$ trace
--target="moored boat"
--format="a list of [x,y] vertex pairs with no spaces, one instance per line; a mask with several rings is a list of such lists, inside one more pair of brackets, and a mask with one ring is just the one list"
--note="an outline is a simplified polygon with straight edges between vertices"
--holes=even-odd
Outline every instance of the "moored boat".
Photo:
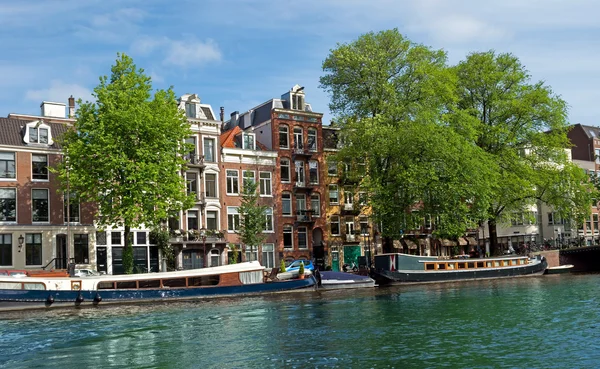
[[332,289],[362,288],[370,288],[375,287],[375,280],[370,277],[351,273],[330,271],[324,271],[318,273],[317,279],[319,288],[327,290]]
[[169,272],[125,275],[105,275],[85,277],[14,276],[0,276],[0,310],[36,307],[98,305],[98,304],[131,302],[181,300],[230,296],[264,294],[304,289],[315,288],[317,282],[313,276],[303,279],[297,279],[286,281],[264,281],[264,267],[255,261],[216,267]]
[[375,263],[374,278],[380,284],[399,282],[408,283],[413,282],[440,282],[461,280],[484,279],[510,277],[540,275],[544,273],[547,267],[546,257],[541,256],[531,259],[525,256],[511,256],[492,258],[443,259],[433,256],[420,256],[397,253],[390,253],[375,256]]
[[566,264],[568,265],[563,265],[552,267],[548,267],[546,270],[546,274],[561,274],[570,273],[571,271],[574,267],[574,265],[570,264]]

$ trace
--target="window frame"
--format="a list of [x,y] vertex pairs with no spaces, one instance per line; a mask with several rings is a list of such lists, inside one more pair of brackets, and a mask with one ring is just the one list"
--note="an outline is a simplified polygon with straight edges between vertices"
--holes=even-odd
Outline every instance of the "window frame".
[[[308,249],[309,245],[308,235],[308,231],[306,226],[300,226],[297,228],[298,238],[298,249],[304,250]],[[302,245],[301,240],[301,234],[303,234],[305,243],[306,244]]]
[[[330,218],[329,225],[330,223],[330,232],[332,236],[341,236],[341,229],[340,220],[340,216],[336,215],[331,215]],[[338,225],[337,226],[337,233],[334,233],[334,224]]]
[[[203,177],[204,177],[204,191],[206,198],[217,198],[219,197],[218,192],[218,177],[216,173],[205,173]],[[209,195],[210,190],[211,188],[214,192],[214,196]],[[208,176],[212,176],[213,180],[208,180]],[[208,185],[212,182],[212,186]]]
[[[280,159],[280,181],[283,183],[290,183],[291,181],[291,162],[289,158],[284,157]],[[287,178],[284,178],[284,168],[287,168]]]
[[[293,216],[292,196],[291,192],[284,191],[281,195],[282,212],[282,216]],[[289,213],[286,213],[285,210],[284,202],[288,202],[289,200]]]
[[226,194],[231,196],[232,195],[239,195],[240,186],[239,185],[239,171],[234,169],[227,169],[226,172]]
[[[283,238],[282,236],[283,249],[289,250],[293,250],[294,246],[294,235],[293,226],[289,224],[284,224],[282,228],[282,232]],[[286,234],[290,239],[290,244],[286,246]]]
[[[50,193],[49,189],[43,188],[32,188],[31,191],[31,215],[32,223],[50,223],[50,216],[51,212],[50,207]],[[44,202],[42,201],[46,201],[46,220],[41,220],[35,218],[36,214],[36,203]],[[34,199],[34,191],[39,193],[43,191],[47,194],[45,199]]]
[[[10,151],[0,151],[0,156],[3,154],[7,156],[12,154],[12,160],[8,159],[9,158],[3,159],[0,157],[0,167],[4,166],[6,168],[0,170],[0,180],[7,180],[11,181],[16,179],[17,175],[17,167],[16,163],[17,157],[16,152]],[[12,172],[10,171],[11,163],[12,161]],[[9,175],[12,174],[12,176]]]
[[[69,219],[67,219],[67,195],[65,192],[63,195],[63,221],[66,225],[67,223],[74,224],[81,224],[81,213],[80,202],[76,192],[69,192],[69,204],[68,204],[70,208],[68,212]],[[74,218],[73,213],[76,213],[76,218]],[[76,210],[75,212],[72,210]]]
[[[11,197],[0,197],[0,224],[11,223],[16,223],[18,220],[18,207],[17,188],[3,187],[0,189],[0,193],[8,192],[12,192],[13,196]],[[14,219],[8,218],[4,219],[4,214],[9,212],[14,213]],[[10,209],[10,205],[9,201],[13,203],[12,209]],[[8,204],[8,207],[5,211],[4,206]]]
[[[318,133],[317,129],[313,128],[308,128],[307,131],[307,147],[310,152],[317,152],[318,150]],[[314,143],[312,146],[311,143],[311,136],[314,136]]]
[[[206,210],[206,216],[205,214],[206,224],[206,229],[209,230],[213,230],[218,231],[219,229],[219,211],[217,210]],[[209,219],[213,219],[209,217],[209,213],[214,213],[215,215],[214,219],[215,225],[214,229],[209,226]]]
[[[316,217],[320,217],[321,215],[321,207],[320,194],[318,193],[312,193],[310,196],[310,208],[313,212],[311,214],[313,218]],[[318,205],[315,211],[315,196]]]
[[227,229],[229,233],[235,233],[238,229],[239,231],[240,224],[240,220],[239,207],[237,206],[228,206],[227,209]]
[[293,148],[296,150],[303,150],[304,148],[303,134],[304,132],[303,128],[298,126],[294,126],[293,129],[294,144]]
[[[5,267],[9,267],[13,265],[13,237],[12,233],[4,233],[0,235],[0,266]],[[7,262],[10,261],[10,263]]]
[[[37,182],[49,182],[49,173],[48,169],[49,159],[47,154],[39,154],[31,153],[31,177],[32,181]],[[46,161],[38,161],[34,160],[34,157],[40,158],[44,158]],[[45,163],[40,166],[33,163]],[[40,173],[36,173],[37,170]]]
[[265,223],[264,232],[267,233],[274,233],[274,215],[273,208],[269,207],[265,210]]
[[[78,264],[90,264],[89,249],[89,234],[73,234],[74,255],[75,263]],[[81,243],[85,240],[85,244]]]
[[[312,185],[319,185],[319,179],[320,181],[319,174],[319,165],[318,161],[314,160],[310,160],[308,163],[309,171],[309,184]],[[316,181],[313,181],[313,173],[315,173],[316,177]],[[312,165],[316,166],[313,168],[310,166]]]
[[[260,181],[259,196],[262,197],[272,197],[272,173],[268,171],[259,171],[259,183]],[[263,178],[263,174],[267,174],[269,178]]]
[[[43,258],[43,240],[42,233],[25,233],[25,266],[29,267],[32,266],[41,266]],[[39,244],[35,239],[39,237]],[[33,255],[30,254],[34,251]]]
[[[289,149],[290,147],[289,130],[289,126],[284,124],[280,124],[278,130],[278,144],[280,149]],[[282,140],[284,134],[285,136],[285,146],[282,145]]]
[[[204,160],[205,162],[216,163],[217,161],[215,147],[215,139],[211,137],[203,137],[202,144],[203,142],[203,154]],[[211,160],[209,160],[209,156],[212,156]],[[208,141],[209,145],[206,145]],[[209,155],[206,155],[208,151]],[[209,151],[206,150],[211,150]]]
[[[246,180],[251,181],[256,184],[256,171],[252,170],[242,170],[242,188],[245,188],[246,186]],[[250,176],[246,174],[251,174],[251,176]]]
[[[340,203],[340,195],[339,186],[336,184],[329,184],[328,187],[328,192],[329,204],[332,205],[339,205]],[[332,201],[332,194],[335,193],[336,195],[336,200],[334,201]],[[335,188],[335,190],[332,190],[332,188]]]

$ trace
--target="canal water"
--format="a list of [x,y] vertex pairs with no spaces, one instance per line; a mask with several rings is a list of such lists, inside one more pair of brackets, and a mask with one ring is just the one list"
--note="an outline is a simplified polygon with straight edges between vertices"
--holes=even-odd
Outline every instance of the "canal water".
[[121,306],[17,313],[0,313],[0,368],[344,368],[600,368],[600,274],[552,276],[355,290],[295,293],[275,296],[150,305]]

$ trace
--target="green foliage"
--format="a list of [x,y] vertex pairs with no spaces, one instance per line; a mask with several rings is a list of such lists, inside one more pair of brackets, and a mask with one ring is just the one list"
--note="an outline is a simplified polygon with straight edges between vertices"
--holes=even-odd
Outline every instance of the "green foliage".
[[65,149],[65,161],[56,168],[64,186],[69,183],[71,190],[78,193],[81,200],[98,204],[96,222],[101,226],[126,226],[124,266],[127,273],[131,273],[133,265],[125,262],[125,257],[132,251],[127,232],[129,228],[144,225],[148,227],[155,227],[163,220],[183,209],[191,207],[194,200],[186,195],[184,180],[180,174],[185,167],[183,156],[189,149],[183,142],[192,133],[183,113],[178,110],[173,90],[156,90],[152,96],[151,80],[142,69],[137,69],[131,58],[124,54],[119,54],[110,77],[102,76],[93,94],[95,101],[82,103],[79,99],[74,129],[67,132],[60,142]]
[[239,255],[239,251],[236,246],[236,245],[232,243],[229,247],[232,251],[232,254],[229,259],[229,264],[237,264]]
[[279,272],[281,273],[286,272],[286,269],[284,260],[282,259],[280,262],[280,270]]
[[[342,147],[335,156],[335,160],[348,163],[365,162],[368,172],[362,176],[361,187],[370,194],[369,203],[373,210],[375,223],[383,225],[381,231],[384,237],[398,237],[401,230],[406,230],[415,219],[422,220],[426,216],[435,218],[437,235],[458,236],[472,225],[473,214],[480,214],[487,208],[490,190],[489,179],[494,177],[493,165],[486,159],[483,151],[449,126],[448,113],[456,100],[455,92],[456,76],[446,65],[445,52],[409,42],[396,29],[377,33],[368,33],[349,44],[337,45],[323,64],[325,75],[320,80],[322,87],[332,95],[330,107],[338,115],[337,122],[342,129],[340,136]],[[410,212],[420,203],[415,214]]]
[[237,232],[240,236],[240,241],[252,250],[257,247],[265,240],[266,236],[263,232],[265,231],[266,213],[267,207],[259,204],[259,194],[257,190],[257,184],[253,181],[245,181],[245,185],[243,189],[241,204],[238,209],[240,216],[240,226]]
[[175,254],[173,249],[169,242],[170,236],[169,231],[161,227],[155,227],[150,233],[150,242],[156,245],[161,250],[162,256],[166,261],[167,265],[167,270],[171,271],[176,269],[176,265]]
[[305,271],[305,268],[303,262],[301,262],[299,268],[299,275],[303,275]]

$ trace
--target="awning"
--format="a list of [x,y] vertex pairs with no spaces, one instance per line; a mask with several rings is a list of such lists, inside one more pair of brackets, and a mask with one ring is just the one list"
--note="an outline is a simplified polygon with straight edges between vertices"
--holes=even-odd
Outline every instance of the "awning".
[[447,239],[440,239],[440,242],[442,246],[448,247],[452,247],[457,246],[457,243],[454,241]]
[[463,237],[459,237],[458,240],[458,244],[461,246],[467,246],[468,244],[467,240]]
[[402,244],[401,244],[400,240],[393,240],[393,247],[397,249],[399,249],[403,248]]
[[409,239],[404,238],[402,240],[406,246],[410,249],[416,249],[418,248],[416,243],[413,241]]
[[419,238],[418,241],[419,246],[423,247],[427,247],[428,244],[427,239],[423,238]]
[[468,242],[469,246],[476,246],[478,244],[476,239],[473,237],[466,237],[466,239]]

